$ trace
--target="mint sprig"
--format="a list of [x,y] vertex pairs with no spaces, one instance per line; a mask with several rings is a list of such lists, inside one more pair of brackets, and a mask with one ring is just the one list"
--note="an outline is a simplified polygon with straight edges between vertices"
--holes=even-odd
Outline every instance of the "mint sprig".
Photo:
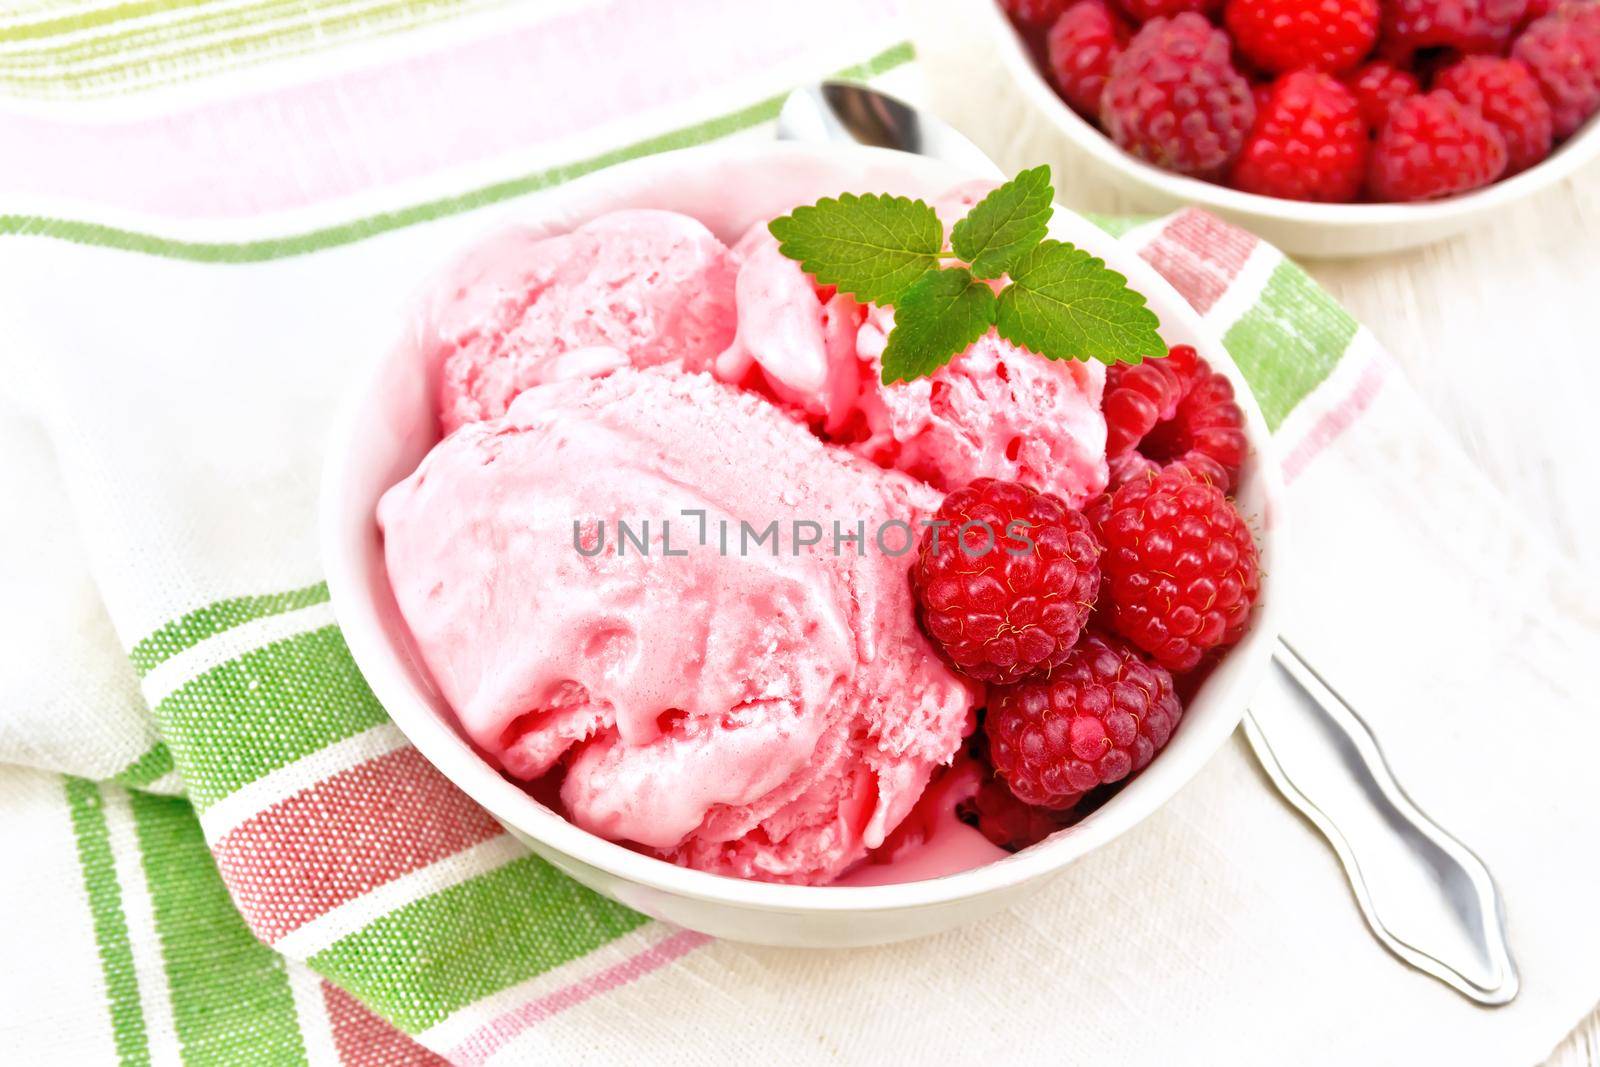
[[[822,284],[832,285],[862,301],[895,308],[895,322],[881,360],[884,384],[932,374],[994,326],[1004,339],[1046,358],[1133,362],[1166,354],[1157,318],[1123,276],[1072,244],[1046,238],[1054,197],[1047,165],[1025,170],[987,195],[952,227],[948,249],[940,220],[926,202],[898,196],[845,194],[796,209],[768,224],[782,251]],[[989,281],[1009,278],[997,295]]]
[[995,324],[999,335],[1013,343],[1051,359],[1099,359],[1105,363],[1141,361],[1144,357],[1166,355],[1166,349],[1155,332],[1157,317],[1144,306],[1144,298],[1127,287],[1126,277],[1106,267],[1103,261],[1068,243],[1046,239],[1025,253],[1010,269],[1011,282],[997,300]]
[[1004,275],[1022,254],[1045,238],[1053,208],[1049,166],[1041,166],[1019,173],[1015,178],[994,190],[970,210],[951,230],[951,245],[954,252],[969,263],[973,274],[978,278],[993,279]]
[[925,272],[937,268],[943,241],[943,227],[935,211],[923,201],[896,196],[844,194],[837,198],[826,198],[772,221],[768,226],[786,257],[799,261],[803,269],[822,284],[833,285],[867,302],[894,305]]
[[912,284],[896,307],[896,325],[890,334],[882,357],[885,381],[914,378],[931,374],[982,336],[995,321],[997,297],[987,282],[975,279],[965,267],[929,271]]

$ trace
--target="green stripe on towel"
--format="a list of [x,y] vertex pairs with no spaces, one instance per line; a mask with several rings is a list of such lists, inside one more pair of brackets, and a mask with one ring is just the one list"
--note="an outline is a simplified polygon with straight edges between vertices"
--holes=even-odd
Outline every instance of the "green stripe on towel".
[[442,891],[382,917],[308,960],[311,966],[410,1033],[418,1033],[472,1002],[579,958],[649,920],[593,892],[531,855]]
[[181,800],[132,792],[130,801],[170,991],[173,1023],[187,1067],[290,1067],[308,1063],[283,957],[252,937],[229,897],[190,806]]
[[174,691],[154,709],[163,735],[169,738],[191,800],[200,811],[260,777],[388,720],[357,668],[336,625],[330,625],[252,650],[213,668]]
[[112,782],[132,788],[139,788],[147,786],[164,776],[175,768],[171,751],[163,742],[158,741],[141,756],[111,778]]
[[[0,43],[44,38],[44,43],[24,50],[6,50],[0,57],[0,68],[31,68],[80,64],[101,59],[129,60],[136,50],[144,49],[143,63],[163,61],[194,42],[210,36],[212,46],[222,46],[237,38],[226,33],[277,21],[279,31],[291,31],[301,25],[314,24],[333,12],[364,5],[369,0],[338,0],[313,4],[303,0],[264,0],[245,6],[220,5],[210,0],[195,5],[195,14],[177,19],[124,19],[105,24],[107,32],[85,35],[74,31],[65,43],[49,40],[64,34],[39,30],[40,24],[0,30]],[[468,0],[447,0],[455,4]]]
[[[281,259],[323,251],[415,225],[457,215],[560,184],[610,166],[644,156],[709,142],[775,118],[784,98],[782,94],[701,123],[663,134],[593,157],[444,198],[297,235],[240,242],[192,242],[131,231],[96,223],[22,215],[0,215],[0,235],[45,238],[179,260],[224,264],[251,263]],[[914,46],[905,41],[858,65],[839,71],[837,77],[870,78],[913,60]]]
[[239,597],[219,601],[185,615],[159,629],[137,643],[128,654],[136,670],[142,676],[167,659],[219,633],[256,619],[299,609],[328,601],[329,593],[324,581],[306,587],[282,593]]
[[146,1026],[140,1001],[139,988],[122,901],[122,890],[117,878],[102,795],[97,784],[77,777],[64,776],[63,783],[104,981],[113,1040],[119,1062],[126,1067],[141,1067],[150,1063]]
[[204,8],[216,0],[141,0],[135,2],[71,13],[38,21],[0,27],[0,43],[34,40],[81,31],[187,8]]
[[348,13],[323,12],[297,21],[287,21],[254,31],[254,23],[245,20],[233,27],[233,35],[210,36],[200,33],[197,44],[169,31],[166,36],[167,50],[131,56],[119,41],[105,54],[119,61],[109,65],[97,65],[93,53],[82,59],[70,58],[50,71],[49,56],[24,58],[20,63],[0,56],[0,83],[21,95],[50,98],[99,95],[96,90],[126,91],[161,84],[164,67],[171,67],[182,78],[192,78],[201,65],[212,60],[213,69],[269,60],[279,60],[336,45],[339,38],[362,37],[369,39],[382,33],[403,30],[459,14],[462,0],[400,0],[394,3],[357,9]]
[[1292,409],[1324,380],[1343,356],[1358,329],[1357,322],[1293,262],[1285,259],[1272,272],[1256,304],[1228,330],[1222,341],[1251,386],[1270,428],[1275,431]]

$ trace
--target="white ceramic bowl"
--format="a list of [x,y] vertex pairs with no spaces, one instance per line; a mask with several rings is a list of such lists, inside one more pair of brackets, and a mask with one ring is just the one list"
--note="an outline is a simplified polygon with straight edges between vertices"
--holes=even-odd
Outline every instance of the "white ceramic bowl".
[[1592,119],[1545,161],[1520,174],[1477,191],[1449,199],[1424,203],[1318,204],[1256,195],[1169,172],[1129,155],[1061,100],[1041,71],[1029,49],[995,0],[977,0],[980,17],[989,22],[1001,62],[1036,110],[1056,129],[1065,145],[1105,171],[1133,199],[1135,211],[1163,212],[1196,203],[1258,234],[1291,255],[1337,257],[1383,253],[1428,244],[1459,233],[1513,203],[1555,185],[1600,154],[1600,116]]
[[[374,348],[403,333],[356,384],[340,416],[327,460],[321,502],[322,549],[332,603],[350,650],[378,698],[415,746],[451,780],[539,855],[581,882],[641,912],[717,936],[791,946],[849,946],[888,942],[937,932],[1012,905],[1056,872],[1146,818],[1192,777],[1234,729],[1267,663],[1276,631],[1284,553],[1281,488],[1263,420],[1223,349],[1188,306],[1151,268],[1092,225],[1058,207],[1051,231],[1105,258],[1147,296],[1169,343],[1188,342],[1236,379],[1255,451],[1243,474],[1240,501],[1260,532],[1264,571],[1262,605],[1252,630],[1207,680],[1167,749],[1120,793],[1082,822],[1023,852],[978,869],[932,880],[873,887],[806,887],[746,881],[674,866],[591,835],[546,808],[496,771],[458,733],[451,713],[414,657],[386,579],[374,508],[383,491],[409,473],[438,438],[430,385],[412,329],[374,322]],[[555,234],[618,207],[675,209],[699,218],[730,244],[754,221],[839,191],[893,191],[929,197],[970,176],[933,161],[878,149],[746,143],[684,150],[615,167],[531,199],[517,223]]]

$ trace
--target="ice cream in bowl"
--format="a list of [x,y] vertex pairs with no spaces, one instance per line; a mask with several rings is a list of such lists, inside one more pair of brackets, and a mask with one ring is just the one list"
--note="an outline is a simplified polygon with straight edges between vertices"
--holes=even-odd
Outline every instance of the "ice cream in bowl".
[[356,663],[396,723],[441,772],[547,861],[591,888],[650,915],[718,936],[789,946],[859,946],[933,933],[1017,902],[1049,876],[1146,818],[1194,775],[1237,724],[1275,637],[1283,543],[1280,491],[1264,425],[1237,370],[1191,309],[1151,269],[1095,227],[1051,205],[1047,171],[1035,169],[998,188],[934,162],[875,149],[748,144],[687,150],[622,165],[544,194],[453,262],[441,264],[344,408],[325,475],[321,534],[333,605]]

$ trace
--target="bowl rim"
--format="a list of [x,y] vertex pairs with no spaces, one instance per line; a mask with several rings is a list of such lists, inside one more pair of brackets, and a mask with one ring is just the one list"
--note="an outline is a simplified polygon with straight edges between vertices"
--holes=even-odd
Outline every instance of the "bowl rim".
[[[332,607],[355,663],[398,728],[444,776],[507,827],[549,849],[626,882],[694,900],[758,911],[825,914],[888,912],[937,907],[1006,890],[1057,871],[1143,821],[1181,791],[1232,735],[1267,668],[1283,608],[1288,535],[1283,482],[1275,448],[1260,409],[1220,340],[1176,290],[1130,248],[1059,203],[1051,226],[1073,234],[1127,277],[1137,290],[1177,309],[1178,326],[1235,385],[1245,414],[1255,470],[1251,480],[1262,514],[1271,518],[1257,534],[1273,573],[1263,573],[1263,594],[1247,637],[1229,655],[1247,657],[1231,678],[1238,706],[1210,720],[1204,740],[1168,756],[1165,794],[1128,791],[1096,811],[1097,816],[1026,850],[965,871],[930,879],[868,886],[810,886],[761,882],[686,868],[632,850],[588,832],[545,807],[498,772],[413,692],[364,585],[359,542],[371,532],[373,506],[365,508],[366,533],[354,534],[346,515],[358,450],[369,433],[366,406],[379,394],[396,353],[394,343],[377,351],[352,379],[337,410],[320,487],[319,537]],[[853,156],[881,167],[889,162],[953,183],[983,177],[937,161],[872,147],[740,141],[681,149],[623,163],[529,198],[520,213],[502,214],[492,230],[463,245],[463,251],[589,186],[647,187],[657,179],[716,161],[781,165],[784,158]]]
[[1064,102],[1042,74],[1027,44],[995,0],[978,0],[1006,70],[1037,108],[1058,130],[1098,160],[1132,180],[1175,199],[1212,206],[1231,213],[1299,224],[1314,224],[1336,230],[1445,223],[1506,206],[1565,179],[1600,155],[1600,113],[1592,117],[1545,160],[1519,173],[1476,190],[1448,198],[1423,202],[1325,203],[1294,200],[1246,192],[1162,169],[1123,151],[1108,136]]

